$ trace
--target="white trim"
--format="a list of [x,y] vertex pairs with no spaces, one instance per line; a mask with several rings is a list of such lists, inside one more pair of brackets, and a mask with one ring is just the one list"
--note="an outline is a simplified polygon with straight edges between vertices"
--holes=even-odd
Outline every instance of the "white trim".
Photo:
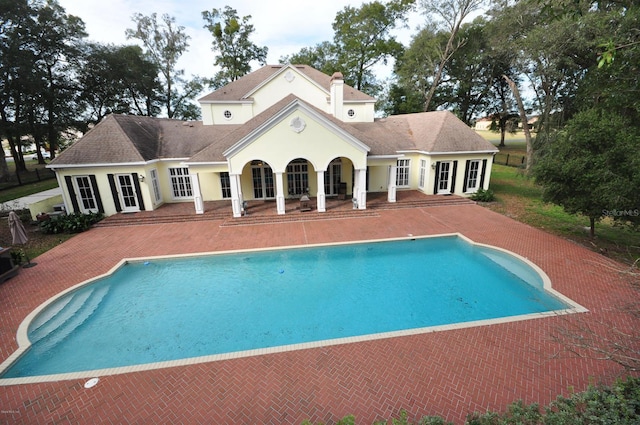
[[50,164],[45,167],[55,170],[57,169],[74,168],[82,168],[105,167],[115,167],[138,166],[145,166],[154,164],[160,162],[168,162],[187,161],[190,157],[182,157],[178,158],[169,158],[155,159],[143,162],[143,161],[132,162],[118,163],[97,163],[75,164]]
[[281,122],[289,115],[296,110],[301,110],[312,117],[320,124],[358,149],[362,151],[369,152],[370,148],[352,135],[341,128],[313,109],[300,99],[296,99],[271,117],[263,124],[246,135],[221,154],[227,158],[236,154],[246,147],[256,139]]
[[330,95],[330,91],[327,90],[317,82],[306,75],[301,71],[297,69],[294,65],[289,64],[281,67],[281,69],[277,71],[269,77],[264,80],[241,97],[244,99],[251,97],[254,93],[258,92],[261,88],[265,86],[286,72],[286,70],[293,70],[296,74],[305,79],[314,85],[328,95]]
[[499,152],[499,150],[468,151],[460,151],[438,152],[433,152],[414,150],[397,150],[398,153],[406,154],[410,153],[415,154],[415,153],[427,155],[451,155],[472,154],[495,154]]
[[252,104],[255,102],[251,99],[249,100],[206,100],[198,101],[199,103],[204,104]]

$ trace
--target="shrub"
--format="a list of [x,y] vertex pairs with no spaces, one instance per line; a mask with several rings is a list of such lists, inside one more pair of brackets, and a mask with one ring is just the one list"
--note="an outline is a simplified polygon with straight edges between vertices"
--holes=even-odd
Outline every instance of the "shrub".
[[87,230],[94,224],[103,219],[104,215],[101,213],[92,213],[88,214],[76,213],[61,216],[41,222],[40,225],[41,231],[46,234],[73,233],[79,233]]
[[490,202],[494,201],[495,197],[494,193],[491,189],[485,190],[481,188],[478,191],[471,195],[470,198],[471,199],[475,201],[482,202]]

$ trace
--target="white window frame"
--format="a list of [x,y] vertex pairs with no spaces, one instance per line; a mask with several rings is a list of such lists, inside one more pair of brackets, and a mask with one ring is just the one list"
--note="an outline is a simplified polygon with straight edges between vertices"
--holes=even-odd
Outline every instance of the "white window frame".
[[427,167],[427,163],[426,159],[420,159],[420,163],[419,186],[420,189],[424,189],[426,180]]
[[232,195],[231,194],[231,181],[229,172],[222,172],[220,173],[220,177],[221,193],[222,199],[231,199]]
[[[79,176],[73,176],[73,183],[80,211],[85,214],[96,213],[99,211],[98,204],[95,192],[91,179],[89,175],[81,175]],[[93,206],[87,204],[91,202]]]
[[398,159],[397,162],[396,187],[403,188],[409,187],[410,175],[410,159]]
[[162,196],[157,169],[151,169],[150,172],[151,184],[153,197],[153,201],[154,205],[159,205],[162,201]]
[[[438,185],[437,194],[451,194],[452,179],[453,165],[453,161],[440,161],[440,167],[439,165],[437,180],[438,178]],[[442,180],[442,175],[445,171],[446,167],[446,178]]]
[[185,167],[173,167],[169,169],[170,183],[173,199],[178,200],[182,200],[193,199],[193,186],[189,172],[189,169]]
[[[475,193],[479,189],[481,168],[481,160],[470,160],[468,164],[467,176],[466,187],[466,193]],[[473,168],[475,163],[475,171]],[[471,184],[473,181],[475,184]],[[475,174],[471,173],[475,172]]]

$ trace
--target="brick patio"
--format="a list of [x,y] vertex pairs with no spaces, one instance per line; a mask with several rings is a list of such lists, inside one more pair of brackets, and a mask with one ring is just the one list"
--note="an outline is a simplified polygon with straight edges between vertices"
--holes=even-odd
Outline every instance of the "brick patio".
[[[359,425],[397,416],[402,408],[415,420],[424,415],[437,415],[459,424],[473,411],[500,410],[516,399],[547,404],[558,395],[585,389],[591,383],[610,382],[624,371],[610,361],[570,356],[551,338],[557,328],[581,324],[604,333],[601,322],[613,323],[622,331],[638,325],[617,308],[638,296],[606,257],[468,202],[446,205],[422,201],[410,203],[407,194],[394,209],[383,205],[362,211],[329,212],[321,217],[314,213],[304,216],[293,209],[285,216],[250,221],[251,215],[236,220],[225,214],[190,221],[184,217],[165,224],[160,218],[160,208],[155,219],[138,226],[127,223],[90,229],[35,259],[38,264],[0,285],[0,356],[3,361],[16,350],[16,331],[24,318],[37,306],[64,289],[109,270],[122,258],[387,238],[459,232],[475,241],[508,249],[533,261],[549,275],[555,289],[590,310],[586,313],[302,350],[102,377],[96,387],[84,389],[85,379],[0,387],[0,423],[110,423],[165,424],[184,423],[299,424],[306,419],[331,423],[351,413]],[[166,207],[164,215],[176,214],[176,208]],[[383,308],[396,309],[402,306],[390,305]]]

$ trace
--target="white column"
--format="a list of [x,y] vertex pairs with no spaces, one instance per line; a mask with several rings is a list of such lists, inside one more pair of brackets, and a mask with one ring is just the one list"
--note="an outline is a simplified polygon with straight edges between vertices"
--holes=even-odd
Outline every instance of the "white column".
[[397,170],[397,166],[390,166],[389,169],[389,173],[388,196],[388,202],[392,203],[397,201],[396,200],[396,190]]
[[366,209],[366,168],[359,171],[356,175],[359,181],[358,188],[358,209],[362,209],[362,210]]
[[326,212],[326,197],[324,185],[324,174],[325,174],[324,170],[319,170],[321,171],[317,171],[317,184],[318,188],[317,193],[317,212]]
[[277,212],[280,216],[285,214],[285,198],[284,193],[283,176],[283,172],[275,172],[276,192],[276,196]]
[[195,208],[196,214],[204,214],[204,207],[199,180],[199,176],[196,172],[196,174],[190,174],[194,199]]
[[232,203],[233,217],[242,217],[242,206],[243,202],[240,181],[240,175],[230,175],[230,179],[231,199]]

